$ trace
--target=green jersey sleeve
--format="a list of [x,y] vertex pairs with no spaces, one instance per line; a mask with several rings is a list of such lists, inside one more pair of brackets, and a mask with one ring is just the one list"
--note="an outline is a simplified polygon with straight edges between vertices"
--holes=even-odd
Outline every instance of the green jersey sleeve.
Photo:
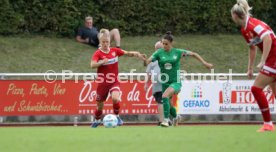
[[191,55],[191,51],[186,50],[182,49],[179,49],[179,51],[181,54],[181,56],[190,56]]
[[154,61],[159,60],[159,58],[160,50],[158,50],[152,54],[151,59],[152,57],[152,62],[156,62]]

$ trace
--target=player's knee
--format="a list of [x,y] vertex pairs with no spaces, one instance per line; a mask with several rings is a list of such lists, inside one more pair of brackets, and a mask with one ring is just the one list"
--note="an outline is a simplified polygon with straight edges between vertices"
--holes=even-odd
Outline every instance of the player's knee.
[[119,29],[115,28],[111,31],[114,31],[115,33],[119,33]]
[[113,97],[112,99],[113,103],[118,103],[120,101],[118,97]]
[[165,93],[164,95],[163,93],[162,98],[168,98],[168,97]]
[[120,36],[120,34],[119,29],[115,28],[114,29],[113,28],[111,32],[112,34],[112,35],[116,37]]

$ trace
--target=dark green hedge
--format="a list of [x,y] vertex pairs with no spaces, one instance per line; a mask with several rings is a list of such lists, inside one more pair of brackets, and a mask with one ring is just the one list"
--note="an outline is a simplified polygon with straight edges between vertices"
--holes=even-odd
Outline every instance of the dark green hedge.
[[[146,35],[162,33],[169,30],[179,34],[188,33],[232,33],[238,30],[231,20],[230,10],[236,0],[152,0],[50,0],[0,0],[0,34],[5,35],[21,33],[40,33],[44,34],[49,33],[65,36],[73,36],[78,26],[82,25],[85,16],[90,15],[94,17],[95,26],[100,27],[111,28],[115,27],[119,28],[122,33],[130,35]],[[274,0],[249,0],[249,4],[253,6],[253,12],[254,16],[263,20],[273,27],[276,27],[276,12]]]

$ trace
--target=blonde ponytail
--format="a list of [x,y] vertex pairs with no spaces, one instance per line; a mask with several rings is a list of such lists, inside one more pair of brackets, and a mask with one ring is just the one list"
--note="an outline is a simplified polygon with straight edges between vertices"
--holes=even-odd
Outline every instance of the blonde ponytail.
[[242,5],[247,13],[247,15],[251,16],[251,11],[253,8],[249,6],[248,2],[246,1],[248,0],[237,0],[237,4],[242,4]]
[[238,18],[244,18],[246,16],[252,16],[250,12],[252,9],[252,7],[250,7],[247,1],[248,0],[237,0],[237,3],[232,7],[231,12],[236,14],[240,17]]

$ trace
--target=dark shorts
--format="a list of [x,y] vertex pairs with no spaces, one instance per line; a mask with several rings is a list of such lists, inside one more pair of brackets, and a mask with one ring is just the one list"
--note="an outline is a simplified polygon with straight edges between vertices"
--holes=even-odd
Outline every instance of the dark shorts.
[[159,104],[163,104],[162,99],[162,92],[157,92],[153,94],[154,97],[156,102]]
[[120,91],[120,83],[118,82],[114,82],[116,83],[108,84],[99,84],[97,88],[97,94],[96,101],[98,102],[102,102],[106,100],[110,91],[111,94],[114,91]]

